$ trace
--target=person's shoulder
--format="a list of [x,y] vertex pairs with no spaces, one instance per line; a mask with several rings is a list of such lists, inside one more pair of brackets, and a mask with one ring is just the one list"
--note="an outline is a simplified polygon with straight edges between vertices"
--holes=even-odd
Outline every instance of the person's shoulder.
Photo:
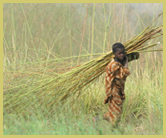
[[119,66],[119,63],[114,60],[116,59],[112,59],[108,65],[106,66]]
[[120,64],[113,59],[112,59],[110,63],[108,64],[106,68],[111,71],[117,70],[120,66]]

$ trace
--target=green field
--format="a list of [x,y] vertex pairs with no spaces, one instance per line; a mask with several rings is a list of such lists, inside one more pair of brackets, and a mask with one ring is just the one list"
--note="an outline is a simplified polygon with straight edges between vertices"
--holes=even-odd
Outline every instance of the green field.
[[[71,69],[75,66],[82,64],[111,50],[112,44],[118,41],[123,43],[132,37],[137,35],[157,17],[163,10],[162,4],[118,4],[109,4],[3,4],[3,95],[4,93],[3,102],[7,105],[12,105],[12,101],[11,97],[16,97],[21,93],[25,93],[37,87],[39,83],[42,83],[57,76]],[[54,110],[53,115],[47,114],[47,109],[39,103],[33,92],[21,99],[25,102],[31,100],[33,106],[29,105],[25,111],[21,111],[19,115],[16,113],[11,113],[4,105],[3,112],[3,134],[6,135],[59,135],[146,135],[163,135],[163,54],[161,50],[160,52],[152,52],[140,53],[139,60],[130,62],[129,67],[131,74],[127,79],[125,89],[126,99],[123,108],[123,112],[121,121],[118,126],[112,128],[111,124],[102,119],[103,114],[108,111],[108,105],[104,105],[105,91],[105,74],[103,74],[96,80],[80,92],[81,96],[75,95],[69,99],[65,100],[65,107],[63,105],[53,105]],[[145,43],[146,46],[155,42],[161,43],[151,49],[163,49],[163,38],[161,36]],[[156,26],[161,25],[163,21],[162,16],[153,24]],[[97,123],[92,122],[92,118],[98,115],[100,119]],[[69,101],[75,99],[72,105],[68,104]],[[140,6],[147,10],[139,11]],[[42,99],[46,99],[43,95]]]

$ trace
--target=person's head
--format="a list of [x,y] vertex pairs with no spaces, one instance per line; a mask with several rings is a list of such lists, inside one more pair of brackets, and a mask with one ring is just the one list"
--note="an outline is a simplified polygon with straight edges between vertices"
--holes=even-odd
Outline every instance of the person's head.
[[114,45],[113,43],[112,50],[115,56],[118,60],[123,60],[125,55],[125,46],[124,48],[123,44],[119,43],[115,43]]

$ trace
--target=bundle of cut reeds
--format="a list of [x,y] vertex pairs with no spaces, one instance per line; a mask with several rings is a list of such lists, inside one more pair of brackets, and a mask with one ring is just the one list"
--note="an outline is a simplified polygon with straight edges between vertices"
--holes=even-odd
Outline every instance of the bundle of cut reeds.
[[[46,112],[50,114],[54,112],[54,107],[60,103],[63,103],[64,106],[67,101],[68,97],[73,97],[76,93],[78,96],[81,94],[81,90],[84,88],[93,81],[97,79],[101,74],[103,74],[108,63],[112,60],[113,56],[113,52],[111,51],[99,57],[93,59],[77,67],[76,67],[69,71],[62,74],[60,74],[56,77],[51,79],[47,78],[46,80],[40,81],[35,84],[22,88],[22,92],[14,92],[16,93],[10,95],[6,93],[12,93],[12,90],[9,91],[4,93],[4,109],[7,111],[12,112],[16,112],[18,113],[23,112],[26,110],[31,110],[37,108],[43,108],[43,112]],[[149,26],[142,31],[139,35],[132,38],[126,42],[123,43],[125,47],[127,54],[129,54],[135,52],[148,52],[147,49],[154,46],[158,44],[158,42],[149,45],[145,45],[145,41],[146,42],[151,39],[158,37],[162,35],[162,25],[157,27],[151,26]],[[158,51],[156,50],[151,50],[154,51]]]

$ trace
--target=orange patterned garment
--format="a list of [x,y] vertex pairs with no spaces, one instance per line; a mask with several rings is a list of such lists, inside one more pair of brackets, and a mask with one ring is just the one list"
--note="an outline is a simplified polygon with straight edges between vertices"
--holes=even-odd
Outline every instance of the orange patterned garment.
[[121,64],[121,63],[115,61],[115,59],[114,59],[107,65],[106,70],[106,85],[105,83],[106,90],[106,97],[104,101],[104,104],[108,103],[109,107],[109,112],[105,114],[104,115],[103,117],[110,122],[114,123],[117,122],[118,119],[120,119],[120,116],[122,112],[122,106],[125,99],[124,89],[125,85],[126,78],[129,74],[130,75],[129,69]]

